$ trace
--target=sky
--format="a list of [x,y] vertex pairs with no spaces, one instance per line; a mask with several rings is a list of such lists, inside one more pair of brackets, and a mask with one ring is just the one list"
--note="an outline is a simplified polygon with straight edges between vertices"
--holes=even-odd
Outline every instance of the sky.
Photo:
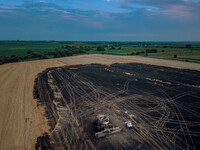
[[46,40],[69,41],[200,41],[200,0],[0,0],[0,40]]

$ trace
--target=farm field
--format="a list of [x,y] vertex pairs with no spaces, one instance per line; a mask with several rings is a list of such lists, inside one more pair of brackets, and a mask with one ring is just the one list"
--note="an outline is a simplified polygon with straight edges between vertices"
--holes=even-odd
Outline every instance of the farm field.
[[[147,57],[176,60],[193,62],[200,63],[200,42],[103,42],[105,41],[97,42],[78,42],[70,41],[66,42],[62,41],[0,41],[0,64],[8,63],[11,62],[26,61],[42,59],[54,58],[74,55],[93,54],[98,54],[121,55],[134,55]],[[96,49],[99,47],[103,47],[104,49],[99,51]],[[157,52],[147,52],[153,49]],[[186,48],[187,44],[191,47]]]
[[37,103],[33,96],[33,91],[34,81],[38,73],[49,67],[54,67],[63,65],[64,64],[55,60],[42,60],[38,61],[35,61],[16,63],[1,65],[0,68],[0,128],[0,150],[8,150],[13,149],[22,150],[33,149],[37,136],[41,135],[44,132],[48,130],[48,127],[42,112],[43,112],[43,108],[37,107]]
[[[157,50],[157,52],[155,53],[148,53],[147,56],[145,52],[147,49],[151,49],[152,48],[136,47],[127,47],[125,46],[120,49],[118,49],[106,50],[105,52],[95,51],[97,50],[92,50],[85,52],[88,54],[101,54],[118,55],[135,55],[147,57],[153,58],[166,59],[173,60],[186,61],[200,63],[200,49],[193,49],[175,48],[165,48],[161,47],[155,48],[153,48]],[[174,55],[178,56],[176,57],[178,58],[174,58]]]
[[155,0],[151,1],[143,0],[139,1],[129,0],[8,0],[1,0],[0,5],[0,150],[200,150],[200,16],[200,0]]
[[[199,149],[200,131],[198,127],[200,123],[200,102],[200,72],[198,71],[175,69],[164,67],[133,63],[123,64],[101,65],[97,64],[87,65],[79,65],[51,68],[45,71],[37,77],[34,95],[39,99],[38,103],[46,108],[46,115],[50,128],[49,135],[51,140],[47,141],[42,141],[38,140],[36,144],[39,148],[47,144],[49,149],[136,149],[146,150],[153,149]],[[120,133],[113,134],[99,139],[95,139],[93,126],[96,116],[103,113],[109,115],[113,123],[123,129]],[[123,123],[128,120],[132,120],[133,128],[128,130]]]
[[[154,65],[161,66],[167,66],[175,68],[191,69],[200,71],[200,67],[199,64],[193,63],[184,62],[167,60],[161,60],[157,59],[132,56],[123,56],[101,55],[82,55],[78,56],[74,56],[70,57],[35,61],[6,64],[0,66],[0,110],[1,117],[0,118],[0,149],[6,149],[4,150],[13,149],[21,150],[34,149],[36,142],[38,136],[42,136],[45,132],[49,133],[50,126],[47,124],[48,120],[44,116],[44,107],[37,104],[37,100],[33,98],[34,81],[38,74],[45,70],[46,68],[84,64],[98,63],[101,64],[110,65],[114,63],[141,63]],[[193,72],[190,77],[186,80],[195,80],[199,83],[199,79],[197,78],[193,79]],[[194,87],[187,87],[190,89],[197,89]],[[45,85],[47,83],[44,79]],[[189,70],[184,72],[190,72]]]
[[24,42],[8,41],[1,41],[0,44],[0,56],[4,56],[19,55],[23,55],[27,54],[27,51],[30,50],[37,52],[51,51],[55,51],[55,48],[59,47],[61,45],[57,42]]
[[200,65],[197,63],[193,63],[180,61],[170,60],[158,59],[145,57],[135,56],[120,56],[112,55],[93,54],[89,55],[83,55],[70,57],[62,58],[61,58],[58,60],[67,65],[72,65],[87,64],[96,63],[100,64],[104,64],[123,63],[141,63],[153,65],[170,67],[174,68],[185,69],[197,70],[200,71]]

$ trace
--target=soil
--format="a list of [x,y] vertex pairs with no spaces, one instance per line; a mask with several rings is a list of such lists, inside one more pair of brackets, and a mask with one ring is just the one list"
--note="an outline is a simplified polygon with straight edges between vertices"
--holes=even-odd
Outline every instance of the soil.
[[[62,67],[50,68],[39,74],[36,80],[34,95],[38,100],[38,105],[45,107],[45,111],[49,126],[50,146],[55,149],[137,149],[141,150],[148,149],[200,149],[200,110],[199,112],[200,104],[200,71],[176,69],[165,67],[133,63],[128,64],[121,64],[103,65],[97,64],[68,66]],[[98,139],[94,137],[93,125],[96,117],[99,113],[103,113],[109,115],[111,120],[114,125],[123,128],[122,132],[114,134]],[[129,129],[125,126],[124,121],[132,120],[133,128]]]
[[36,61],[17,63],[8,64],[0,66],[0,150],[9,150],[13,149],[18,150],[29,150],[34,148],[37,137],[48,131],[49,126],[48,126],[46,118],[44,116],[44,107],[37,107],[37,100],[33,98],[33,93],[34,81],[37,76],[37,74],[49,67],[66,65],[56,60],[42,60],[40,61]]
[[[35,149],[37,139],[40,146],[42,146],[41,141],[47,141],[48,137],[46,133],[50,134],[49,129],[53,128],[48,125],[47,121],[51,122],[50,124],[56,124],[57,122],[53,123],[48,119],[44,116],[44,105],[38,105],[37,100],[33,98],[34,81],[37,76],[37,74],[42,72],[47,68],[68,65],[85,64],[98,63],[107,65],[111,65],[113,63],[131,63],[129,62],[149,64],[161,66],[167,66],[177,68],[192,69],[200,71],[200,65],[195,63],[189,63],[177,61],[164,60],[156,59],[134,56],[122,56],[100,55],[84,55],[80,56],[76,56],[63,58],[42,60],[33,61],[16,63],[5,64],[0,66],[0,150],[8,150],[12,149],[21,150],[26,150]],[[190,86],[188,85],[184,85],[190,92],[190,89],[198,89],[200,84]],[[198,118],[198,114],[197,114],[192,111],[193,115],[189,118],[194,122]],[[192,106],[191,110],[194,110],[198,112],[198,102],[194,102],[194,107]],[[188,74],[187,78],[193,80],[200,81],[197,79],[193,79],[193,76]],[[191,95],[185,90],[184,98],[185,98],[189,95],[189,100]],[[197,120],[193,127],[194,129],[199,125]],[[171,96],[175,93],[172,91],[167,93],[167,94]],[[115,138],[114,137],[118,138],[117,134],[109,137]],[[155,87],[162,83],[154,83]],[[116,83],[115,87],[120,86],[120,83]],[[190,93],[198,99],[197,95]],[[181,94],[174,98],[178,98],[182,96]],[[91,130],[86,127],[85,127],[84,130]],[[59,97],[59,93],[57,93],[56,97]],[[118,96],[123,96],[125,94],[121,93],[122,94]],[[150,80],[154,80],[153,76]],[[159,75],[158,77],[154,79],[159,79]],[[73,70],[73,66],[72,68],[69,70]],[[74,66],[74,72],[76,69]],[[129,70],[125,72],[129,73]],[[44,92],[48,93],[48,90]],[[189,101],[187,105],[190,105]],[[95,117],[92,114],[91,117]],[[187,121],[186,124],[190,124]],[[200,134],[197,131],[196,134]],[[49,138],[53,137],[51,135]],[[56,118],[56,114],[54,117]],[[89,121],[92,119],[88,119]],[[54,144],[50,142],[50,144]],[[53,106],[52,109],[53,112]]]
[[169,67],[183,69],[187,69],[196,70],[200,71],[200,65],[199,63],[195,63],[180,61],[172,60],[158,59],[145,57],[137,56],[121,56],[111,55],[95,54],[92,54],[88,55],[84,55],[69,57],[64,58],[60,58],[59,61],[68,65],[72,65],[87,64],[92,64],[90,63],[99,64],[103,64],[110,65],[114,63],[137,63],[148,64],[152,65]]

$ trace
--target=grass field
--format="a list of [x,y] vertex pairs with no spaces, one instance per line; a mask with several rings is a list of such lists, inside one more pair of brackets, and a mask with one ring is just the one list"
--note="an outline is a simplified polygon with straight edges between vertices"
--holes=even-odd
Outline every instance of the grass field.
[[8,41],[1,41],[0,44],[0,56],[4,56],[19,55],[26,55],[28,50],[32,50],[34,52],[40,52],[51,51],[55,51],[55,49],[62,46],[63,44],[58,43],[60,42],[24,42]]
[[[140,54],[138,55],[141,56],[150,57],[154,58],[167,59],[179,60],[183,61],[187,61],[200,63],[200,49],[196,48],[195,49],[177,48],[156,48],[158,52],[156,53],[148,53],[148,56],[146,56],[146,53]],[[108,50],[104,52],[102,52],[94,50],[88,51],[87,54],[100,54],[105,53],[103,54],[120,55],[130,55],[133,53],[141,52],[143,51],[145,52],[147,48],[139,47],[122,47],[119,51],[119,49]],[[176,57],[178,58],[174,58],[174,55],[178,56]]]
[[[82,46],[87,47],[89,50],[86,51],[86,54],[99,54],[122,55],[136,55],[155,58],[167,59],[171,59],[185,61],[195,62],[200,63],[200,42],[103,42],[105,41],[99,42],[70,42],[48,41],[0,41],[0,56],[7,56],[18,55],[23,56],[27,54],[28,50],[30,50],[34,52],[52,52],[56,50],[66,50],[61,47],[65,47],[66,45],[79,47]],[[150,53],[146,54],[146,49],[156,49],[158,53]],[[96,51],[96,47],[97,47],[102,45],[105,49],[105,51]],[[193,47],[189,48],[185,48],[185,44],[189,44]],[[110,49],[113,45],[115,49]],[[54,56],[48,56],[48,58],[52,58]],[[25,61],[34,60],[32,59],[28,59]],[[81,55],[79,54],[73,54],[76,55]],[[174,57],[176,54],[176,58]]]
[[188,60],[199,61],[200,63],[200,49],[175,49],[177,48],[171,49],[167,48],[164,52],[154,53],[153,53],[148,56],[155,57],[163,58],[167,59],[174,59],[173,57],[175,56],[173,55],[177,55],[177,58],[175,59],[181,60]]

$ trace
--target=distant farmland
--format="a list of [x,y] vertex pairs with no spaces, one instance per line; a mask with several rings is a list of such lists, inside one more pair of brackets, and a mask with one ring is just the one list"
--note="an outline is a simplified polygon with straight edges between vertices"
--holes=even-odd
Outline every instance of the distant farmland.
[[26,55],[29,49],[30,50],[37,52],[54,51],[56,51],[54,50],[62,45],[58,42],[28,42],[12,41],[1,41],[0,44],[0,56],[4,56],[19,55]]
[[[193,62],[200,63],[200,42],[103,42],[105,41],[99,42],[76,42],[70,41],[66,42],[58,41],[0,41],[0,64],[2,64],[11,62],[26,61],[38,59],[42,59],[62,57],[74,55],[87,54],[98,54],[121,55],[135,55],[149,57],[164,59],[171,59],[176,60]],[[98,50],[98,46],[102,48],[101,50]]]

